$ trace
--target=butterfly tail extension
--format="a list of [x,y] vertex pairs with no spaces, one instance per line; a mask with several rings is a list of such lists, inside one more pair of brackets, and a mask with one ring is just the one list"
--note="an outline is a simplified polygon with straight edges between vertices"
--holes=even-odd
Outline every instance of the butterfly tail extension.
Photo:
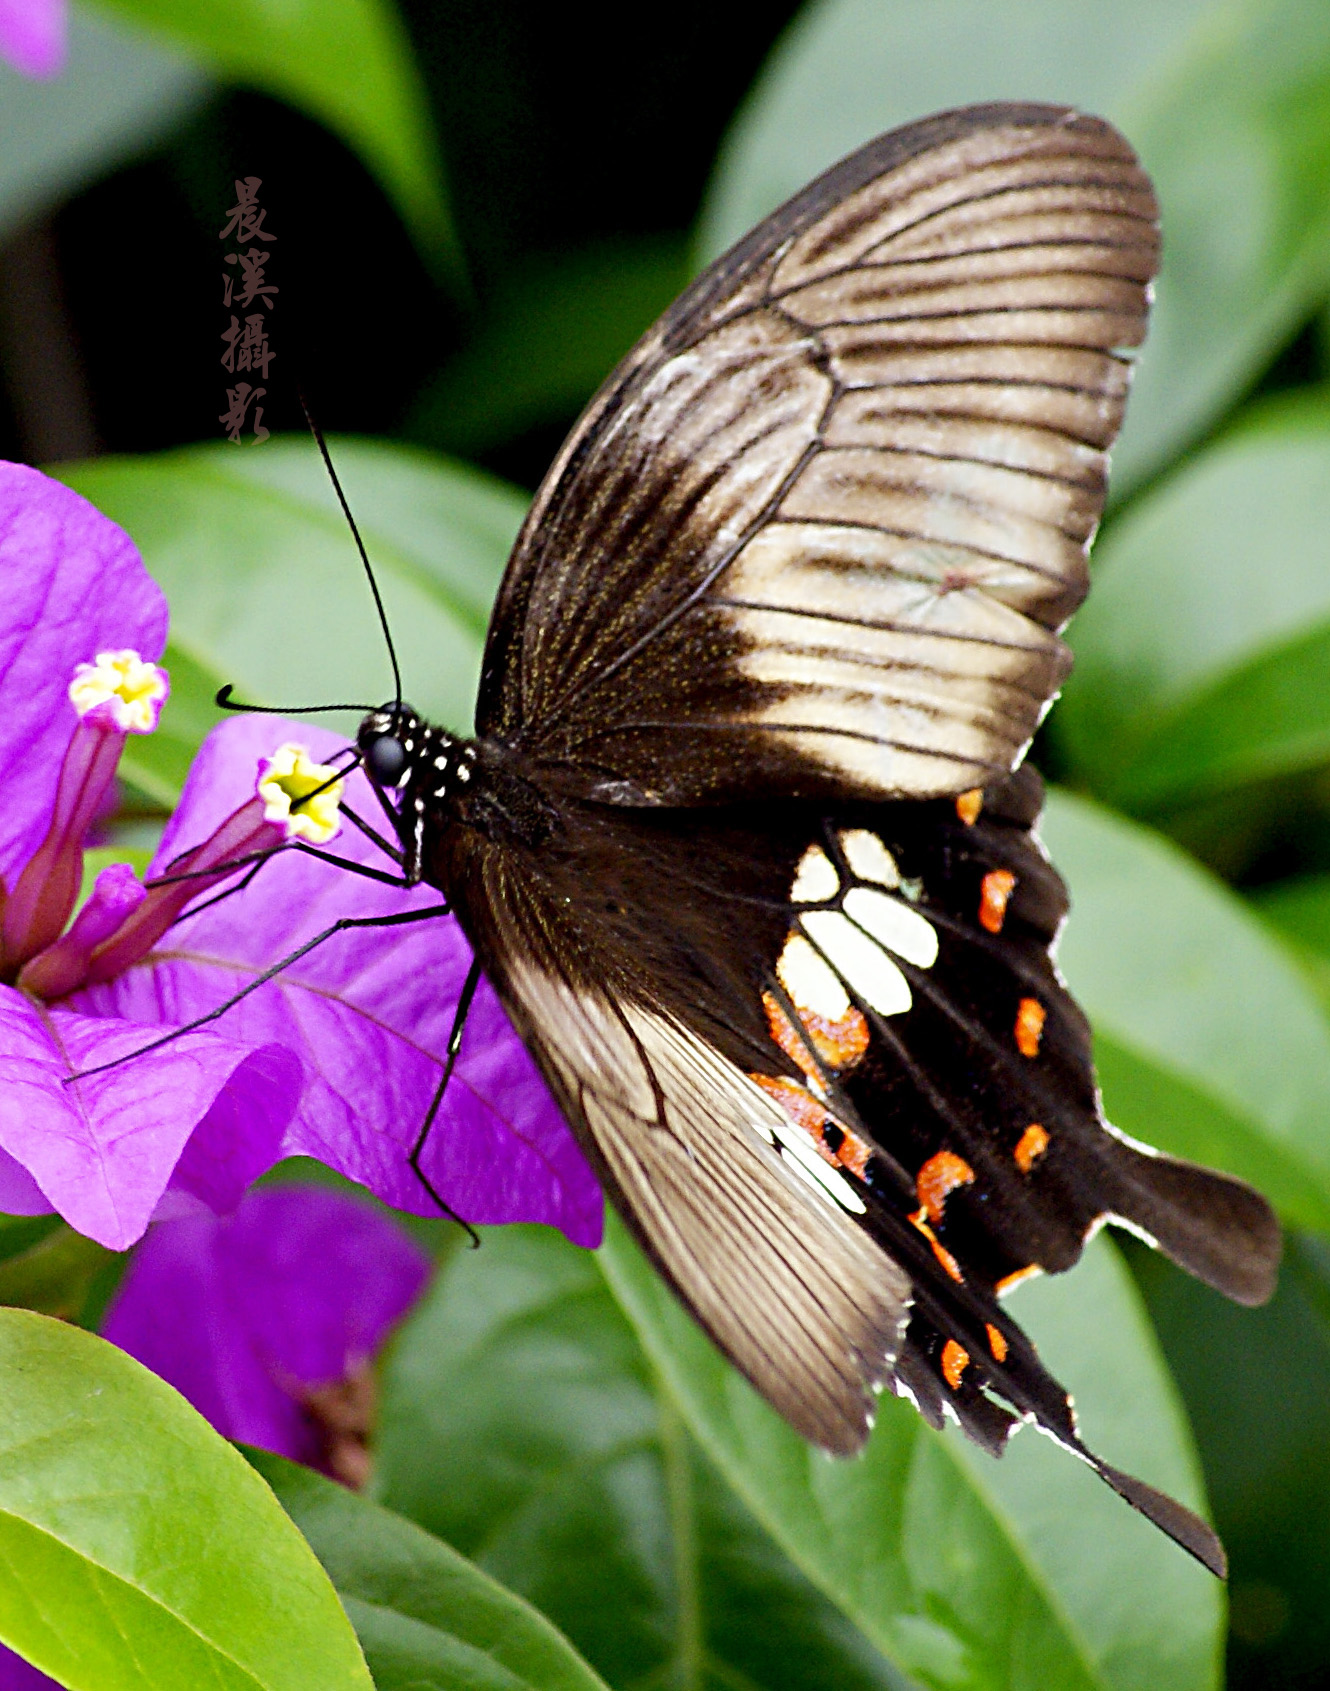
[[1142,1148],[1114,1134],[1111,1142],[1112,1179],[1104,1186],[1111,1219],[1139,1232],[1187,1271],[1243,1306],[1264,1304],[1273,1292],[1281,1251],[1280,1229],[1270,1205],[1257,1191],[1238,1179]]
[[[1102,1479],[1118,1494],[1217,1577],[1226,1579],[1228,1568],[1227,1558],[1222,1542],[1212,1528],[1195,1513],[1166,1494],[1090,1455],[1090,1463]],[[1083,1449],[1078,1454],[1086,1455]]]
[[1070,1396],[1044,1365],[1024,1332],[992,1306],[981,1288],[940,1287],[916,1280],[911,1324],[894,1372],[893,1389],[910,1400],[929,1423],[939,1430],[949,1418],[992,1456],[1001,1457],[1013,1432],[1024,1422],[1031,1423],[1069,1453],[1086,1463],[1110,1488],[1219,1578],[1226,1577],[1228,1559],[1214,1530],[1194,1512],[1165,1493],[1107,1463],[1086,1446],[1080,1435]]

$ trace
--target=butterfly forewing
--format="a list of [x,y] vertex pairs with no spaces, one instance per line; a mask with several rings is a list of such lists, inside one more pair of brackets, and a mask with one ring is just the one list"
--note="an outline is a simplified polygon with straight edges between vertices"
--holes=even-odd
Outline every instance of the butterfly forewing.
[[1056,107],[980,107],[923,123],[867,146],[783,208],[701,278],[633,352],[589,409],[542,489],[514,556],[492,630],[477,722],[524,752],[568,788],[626,803],[692,804],[779,795],[931,796],[987,783],[1013,767],[1069,664],[1057,631],[1086,592],[1086,546],[1103,507],[1107,449],[1120,424],[1130,372],[1123,352],[1142,340],[1158,245],[1155,199],[1129,148],[1109,126]]

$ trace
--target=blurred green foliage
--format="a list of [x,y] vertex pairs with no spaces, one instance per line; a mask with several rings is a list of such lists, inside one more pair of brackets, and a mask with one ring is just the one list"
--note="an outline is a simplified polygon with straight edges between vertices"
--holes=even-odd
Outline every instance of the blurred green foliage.
[[[21,116],[35,143],[0,154],[0,219],[42,208],[51,223],[94,430],[114,452],[59,471],[131,531],[172,600],[174,697],[161,732],[126,763],[136,830],[170,808],[223,680],[267,704],[382,696],[388,672],[357,561],[311,445],[295,436],[237,449],[217,441],[217,237],[234,175],[263,175],[282,219],[274,421],[296,429],[295,374],[312,390],[384,589],[413,703],[459,730],[468,726],[487,611],[530,489],[582,402],[699,263],[857,142],[933,109],[988,98],[1065,99],[1114,118],[1140,150],[1161,194],[1166,256],[1086,606],[1071,630],[1078,666],[1034,754],[1056,781],[1044,836],[1074,895],[1060,962],[1091,1018],[1108,1114],[1134,1137],[1238,1172],[1266,1190],[1291,1232],[1283,1284],[1268,1310],[1237,1311],[1141,1247],[1098,1241],[1074,1273],[1021,1291],[1019,1314],[1076,1395],[1090,1441],[1110,1458],[1187,1498],[1205,1491],[1233,1561],[1229,1631],[1222,1591],[1066,1457],[1027,1434],[999,1465],[888,1400],[865,1459],[842,1466],[807,1451],[716,1357],[616,1228],[597,1263],[556,1238],[513,1229],[450,1258],[386,1364],[374,1506],[265,1458],[259,1464],[333,1576],[380,1687],[478,1685],[812,1691],[825,1687],[1138,1691],[1298,1691],[1330,1681],[1330,649],[1330,12],[1319,0],[818,0],[802,9],[689,0],[606,27],[598,10],[474,0],[285,1],[114,0],[151,38],[114,34],[102,13],[78,14],[78,122],[52,90],[0,88],[0,135]],[[51,1223],[13,1222],[0,1231],[0,1298],[84,1318],[114,1276]],[[124,383],[124,335],[143,280],[109,273],[104,255],[146,215],[165,277],[152,370]],[[0,445],[23,456],[33,395],[21,391],[11,308]],[[32,1638],[0,1609],[0,1635]]]

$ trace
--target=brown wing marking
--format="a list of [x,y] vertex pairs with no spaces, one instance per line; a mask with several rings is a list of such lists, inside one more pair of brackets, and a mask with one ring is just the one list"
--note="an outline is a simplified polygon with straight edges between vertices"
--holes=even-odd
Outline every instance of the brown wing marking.
[[507,979],[514,1010],[571,1122],[580,1129],[626,1221],[693,1314],[731,1361],[803,1436],[833,1452],[849,1455],[861,1446],[872,1424],[875,1388],[889,1377],[908,1311],[909,1279],[832,1200],[812,1191],[794,1174],[770,1140],[787,1123],[780,1109],[746,1075],[677,1023],[634,1005],[619,1005],[514,959]]
[[1059,108],[996,106],[949,114],[875,141],[807,189],[712,267],[641,342],[594,402],[549,476],[513,556],[492,633],[479,719],[483,730],[518,741],[536,761],[588,771],[588,789],[621,802],[697,803],[792,792],[876,797],[944,795],[987,784],[1015,765],[1070,663],[1058,632],[1087,590],[1086,551],[1103,507],[1108,448],[1121,423],[1131,368],[1123,352],[1143,340],[1158,243],[1154,195],[1130,148],[1109,125]]

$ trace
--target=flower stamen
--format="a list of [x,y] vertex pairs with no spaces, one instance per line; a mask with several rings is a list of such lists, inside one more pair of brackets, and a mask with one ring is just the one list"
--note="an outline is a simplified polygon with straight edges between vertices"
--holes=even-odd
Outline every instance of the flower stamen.
[[257,791],[264,804],[264,820],[282,827],[289,839],[302,839],[321,846],[336,837],[341,829],[339,808],[345,785],[335,768],[315,763],[305,748],[294,742],[288,742],[277,748],[272,757],[261,760]]
[[149,733],[156,728],[162,707],[169,693],[169,677],[158,665],[144,660],[132,649],[98,652],[94,663],[79,663],[69,687],[69,697],[80,717],[98,709],[120,732]]

